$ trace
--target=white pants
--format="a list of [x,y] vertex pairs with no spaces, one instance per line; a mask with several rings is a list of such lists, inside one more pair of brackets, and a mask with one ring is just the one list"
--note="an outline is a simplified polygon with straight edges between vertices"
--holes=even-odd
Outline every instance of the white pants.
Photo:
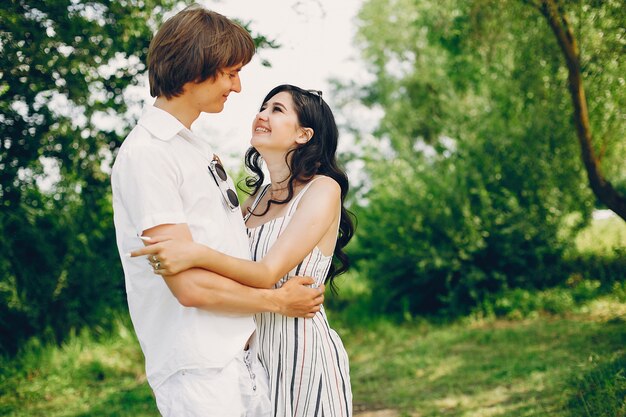
[[271,413],[267,373],[258,360],[255,351],[249,349],[242,352],[223,368],[216,368],[181,370],[170,377],[154,392],[158,408],[163,417],[268,417]]

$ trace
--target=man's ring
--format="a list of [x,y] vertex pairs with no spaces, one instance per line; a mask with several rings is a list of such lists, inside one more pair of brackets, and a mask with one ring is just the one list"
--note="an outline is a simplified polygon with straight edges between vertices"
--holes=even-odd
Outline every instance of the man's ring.
[[161,264],[160,262],[156,262],[155,267],[154,265],[154,270],[156,271],[160,269]]

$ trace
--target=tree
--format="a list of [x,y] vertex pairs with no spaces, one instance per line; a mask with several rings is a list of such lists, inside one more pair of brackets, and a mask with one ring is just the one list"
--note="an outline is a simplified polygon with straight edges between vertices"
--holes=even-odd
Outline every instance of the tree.
[[[581,154],[591,188],[600,201],[626,221],[626,196],[622,195],[604,176],[600,164],[600,158],[596,154],[593,144],[593,138],[583,80],[584,76],[582,68],[580,49],[573,30],[564,8],[565,4],[554,0],[542,0],[538,1],[527,1],[543,14],[552,30],[561,49],[567,66],[569,87],[574,111],[574,122],[581,150]],[[617,8],[617,13],[623,13],[623,3],[608,1],[607,8]],[[622,17],[621,24],[626,23]]]
[[[371,186],[358,210],[359,233],[354,253],[359,259],[357,264],[372,280],[380,305],[388,310],[431,311],[444,308],[463,312],[490,292],[512,287],[542,287],[560,282],[566,277],[560,262],[576,231],[589,217],[595,201],[584,183],[577,145],[572,139],[572,126],[567,88],[567,76],[558,46],[541,16],[518,1],[445,1],[370,0],[361,8],[359,37],[367,66],[375,77],[370,84],[350,90],[367,106],[382,109],[367,169]],[[615,163],[623,146],[618,108],[625,97],[611,83],[621,75],[619,65],[612,65],[613,51],[593,55],[595,61],[584,70],[597,69],[591,91],[597,116],[591,120],[606,140],[604,166],[623,177]],[[602,31],[618,30],[613,20],[586,25],[588,38]],[[591,7],[593,13],[603,5]]]
[[[59,0],[34,1],[12,0],[0,10],[0,230],[3,237],[0,242],[0,350],[14,351],[24,339],[31,335],[44,333],[57,341],[72,327],[107,322],[110,312],[125,305],[123,278],[115,243],[110,196],[109,175],[111,162],[132,121],[125,113],[134,100],[127,93],[145,71],[145,60],[150,38],[167,11],[183,8],[185,2],[170,0],[93,1]],[[275,43],[260,35],[255,35],[257,48],[276,47]]]

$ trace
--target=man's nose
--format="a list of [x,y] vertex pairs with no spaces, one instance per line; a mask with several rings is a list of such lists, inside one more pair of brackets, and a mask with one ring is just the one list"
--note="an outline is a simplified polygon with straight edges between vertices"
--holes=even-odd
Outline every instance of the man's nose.
[[231,88],[231,90],[237,93],[240,93],[242,88],[241,85],[241,81],[239,75],[236,75],[235,79],[233,81]]

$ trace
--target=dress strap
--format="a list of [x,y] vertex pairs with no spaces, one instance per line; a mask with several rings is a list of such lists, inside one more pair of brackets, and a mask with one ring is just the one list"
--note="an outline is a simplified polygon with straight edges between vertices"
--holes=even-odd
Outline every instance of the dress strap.
[[308,189],[315,181],[322,177],[323,176],[318,176],[307,183],[303,188],[289,203],[289,207],[288,207],[286,216],[289,217],[294,213],[297,206],[297,205]]
[[266,184],[261,191],[257,196],[254,201],[250,208],[248,210],[244,217],[244,221],[245,223],[254,211],[269,188],[271,184]]

